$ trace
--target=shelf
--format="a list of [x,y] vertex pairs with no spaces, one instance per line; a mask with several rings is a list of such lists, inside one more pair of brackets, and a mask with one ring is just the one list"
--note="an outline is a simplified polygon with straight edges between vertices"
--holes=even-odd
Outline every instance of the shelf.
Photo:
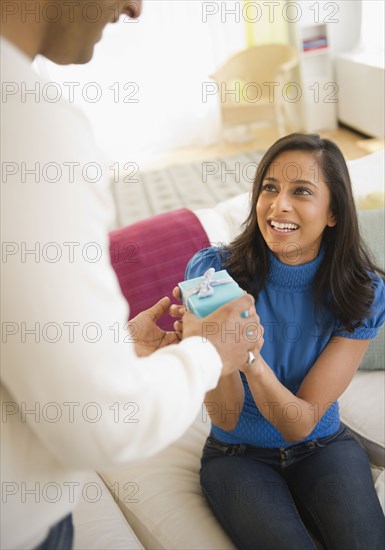
[[327,54],[331,53],[330,52],[330,48],[328,47],[324,47],[326,48],[319,48],[308,50],[302,50],[302,52],[301,52],[303,57],[312,57]]
[[[325,23],[310,23],[308,24],[298,24],[290,26],[290,36],[291,42],[297,49],[299,57],[299,64],[295,78],[297,78],[302,90],[302,95],[296,106],[296,115],[302,129],[307,132],[318,131],[323,128],[335,129],[337,122],[337,107],[335,102],[338,98],[338,88],[334,82],[332,58],[331,54],[332,50],[329,33],[329,25]],[[303,49],[307,45],[310,49]]]

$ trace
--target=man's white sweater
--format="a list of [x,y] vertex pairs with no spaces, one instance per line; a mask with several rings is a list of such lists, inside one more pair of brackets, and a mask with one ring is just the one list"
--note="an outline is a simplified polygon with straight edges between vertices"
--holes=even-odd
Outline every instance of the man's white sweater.
[[197,337],[163,349],[146,358],[138,358],[124,328],[128,317],[128,308],[110,264],[108,235],[114,212],[105,172],[88,123],[72,105],[61,100],[54,102],[53,90],[31,69],[31,61],[6,40],[1,39],[1,159],[2,165],[1,200],[2,269],[1,304],[2,337],[1,378],[2,421],[1,480],[2,484],[1,549],[33,548],[45,538],[50,527],[72,511],[80,494],[84,471],[105,468],[146,457],[159,451],[181,435],[196,417],[206,392],[216,386],[221,368],[220,357],[213,346]]

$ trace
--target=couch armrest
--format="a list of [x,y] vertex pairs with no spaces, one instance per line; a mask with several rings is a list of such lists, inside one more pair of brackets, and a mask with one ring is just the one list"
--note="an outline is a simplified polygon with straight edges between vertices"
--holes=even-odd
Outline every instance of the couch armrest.
[[384,417],[385,403],[384,397],[385,371],[378,370],[376,371],[358,371],[350,384],[339,400],[341,420],[354,434],[366,450],[371,463],[377,466],[385,467],[385,421]]

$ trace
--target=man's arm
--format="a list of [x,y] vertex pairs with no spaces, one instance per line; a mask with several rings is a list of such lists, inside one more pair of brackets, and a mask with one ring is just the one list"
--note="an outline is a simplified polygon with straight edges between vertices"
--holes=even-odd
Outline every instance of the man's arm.
[[[1,377],[17,407],[45,409],[51,402],[62,414],[58,422],[38,421],[31,415],[22,418],[58,459],[75,468],[91,468],[104,467],[156,453],[180,436],[194,420],[202,404],[205,393],[216,386],[224,364],[228,373],[247,357],[246,343],[221,342],[221,333],[203,340],[202,321],[192,317],[186,321],[186,339],[178,344],[165,347],[147,357],[137,358],[134,347],[135,334],[127,332],[128,308],[110,263],[108,231],[111,227],[114,210],[105,171],[96,177],[103,168],[87,121],[69,105],[36,103],[32,106],[12,98],[3,110],[2,130],[7,139],[2,140],[2,160],[10,168],[8,180],[2,182],[2,235],[7,252],[2,265],[2,318],[5,335]],[[212,319],[219,325],[223,321],[240,319],[240,313],[251,306],[252,299],[245,297]],[[30,87],[37,78],[32,71],[24,77]],[[40,139],[30,140],[37,132]]]

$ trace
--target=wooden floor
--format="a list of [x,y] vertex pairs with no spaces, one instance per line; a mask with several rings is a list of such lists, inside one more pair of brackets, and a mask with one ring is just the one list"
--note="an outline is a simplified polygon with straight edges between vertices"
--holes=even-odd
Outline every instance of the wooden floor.
[[[146,169],[159,169],[173,164],[177,164],[189,162],[196,162],[229,155],[234,155],[249,151],[265,150],[279,138],[275,127],[261,127],[251,129],[252,136],[252,140],[245,143],[232,143],[224,141],[207,147],[203,147],[176,149],[165,154],[155,162],[146,167]],[[332,132],[321,132],[321,137],[330,139],[338,145],[344,154],[346,159],[350,160],[361,157],[377,150],[384,148],[384,141],[374,138],[366,138],[347,128],[341,127]]]

